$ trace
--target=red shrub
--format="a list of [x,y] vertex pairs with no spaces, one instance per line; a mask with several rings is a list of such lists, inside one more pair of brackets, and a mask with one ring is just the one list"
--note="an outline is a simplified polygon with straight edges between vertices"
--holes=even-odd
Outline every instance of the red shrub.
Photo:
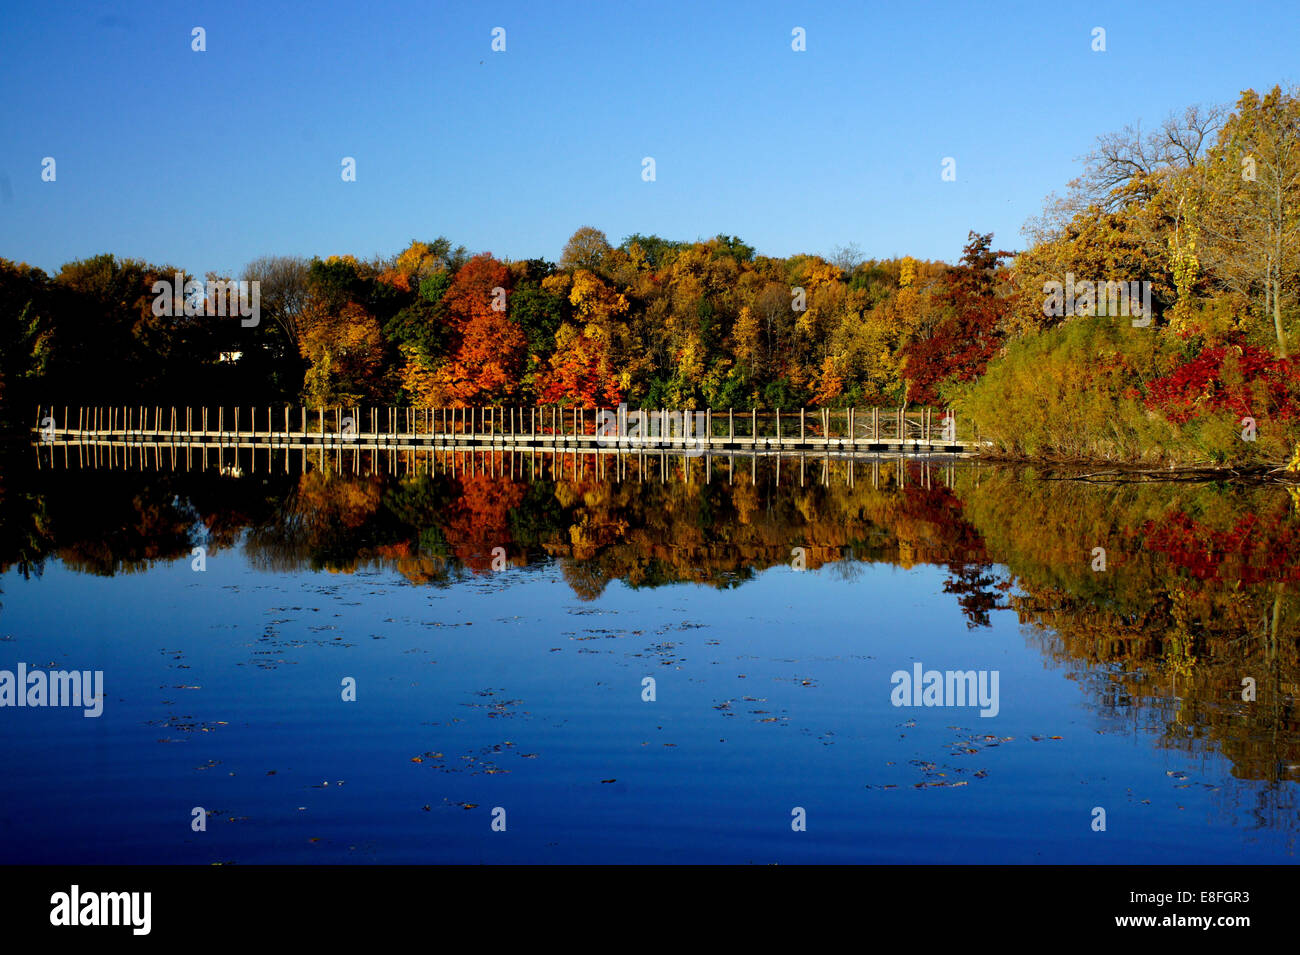
[[[1267,350],[1247,345],[1211,347],[1165,376],[1152,382],[1148,388],[1145,403],[1148,408],[1159,411],[1173,423],[1185,423],[1208,411],[1226,411],[1237,417],[1249,416],[1288,419],[1300,416],[1300,369],[1289,359],[1274,358]],[[1225,380],[1225,365],[1235,360],[1237,371]]]

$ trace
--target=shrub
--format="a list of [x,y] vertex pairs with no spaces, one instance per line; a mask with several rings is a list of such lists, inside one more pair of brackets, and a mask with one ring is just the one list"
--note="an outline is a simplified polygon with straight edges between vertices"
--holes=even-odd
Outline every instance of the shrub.
[[1163,458],[1174,432],[1163,418],[1145,408],[1139,396],[1143,383],[1163,376],[1177,359],[1162,337],[1107,318],[1080,319],[1048,331],[1014,340],[990,363],[983,377],[971,383],[948,385],[941,391],[960,416],[972,420],[983,440],[991,441],[996,450],[1012,455],[1147,460]]

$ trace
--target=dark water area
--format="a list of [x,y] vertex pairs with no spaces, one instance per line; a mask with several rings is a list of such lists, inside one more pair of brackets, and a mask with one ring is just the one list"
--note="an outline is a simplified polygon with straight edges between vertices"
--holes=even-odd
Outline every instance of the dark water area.
[[[701,457],[354,453],[322,458],[262,450],[206,460],[169,449],[91,458],[20,448],[0,461],[0,855],[2,863],[857,862],[1235,863],[1295,861],[1300,775],[1300,497],[1284,488],[1225,484],[1081,483],[963,461],[855,460]],[[102,671],[102,714],[83,706],[15,705],[21,671]]]

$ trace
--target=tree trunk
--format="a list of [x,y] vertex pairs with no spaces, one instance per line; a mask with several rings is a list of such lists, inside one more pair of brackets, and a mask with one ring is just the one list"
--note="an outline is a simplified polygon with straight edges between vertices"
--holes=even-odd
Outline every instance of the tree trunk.
[[1288,358],[1288,351],[1283,327],[1280,301],[1281,295],[1280,281],[1275,279],[1273,284],[1272,297],[1274,327],[1277,336],[1280,358]]

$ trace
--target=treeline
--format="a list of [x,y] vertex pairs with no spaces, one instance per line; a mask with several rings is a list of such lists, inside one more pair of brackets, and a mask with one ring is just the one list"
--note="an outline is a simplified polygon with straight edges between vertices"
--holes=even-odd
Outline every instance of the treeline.
[[186,307],[186,299],[234,276],[183,276],[177,290],[174,268],[105,256],[69,263],[55,275],[0,259],[0,385],[23,428],[36,403],[238,403],[323,406],[396,403],[429,406],[542,403],[706,408],[954,404],[1004,453],[1198,461],[1286,461],[1300,439],[1300,372],[1289,357],[1300,265],[1300,99],[1277,87],[1263,97],[1247,90],[1233,110],[1193,108],[1147,135],[1132,129],[1101,137],[1083,176],[1030,227],[1030,247],[1016,254],[993,248],[992,235],[971,233],[957,265],[913,259],[865,260],[850,247],[830,256],[766,257],[734,236],[687,242],[635,234],[614,245],[595,227],[575,231],[556,264],[542,259],[504,261],[438,240],[412,242],[397,255],[382,259],[264,257],[236,278],[259,284],[257,323]]
[[[129,395],[143,401],[193,404],[201,395],[240,396],[246,403],[484,405],[498,402],[669,407],[790,407],[935,400],[934,386],[941,377],[972,376],[993,351],[992,314],[974,313],[991,290],[1000,255],[989,250],[991,236],[973,236],[959,266],[910,259],[858,261],[848,249],[834,263],[816,255],[768,258],[732,236],[691,243],[634,234],[613,247],[599,230],[584,226],[568,241],[558,264],[541,259],[505,261],[453,247],[446,238],[414,242],[391,259],[269,257],[253,262],[239,278],[260,283],[260,315],[256,326],[238,316],[188,315],[180,290],[159,316],[154,282],[174,282],[175,268],[104,256],[67,264],[54,276],[0,259],[0,309],[4,315],[3,374],[27,399],[77,403]],[[948,354],[941,341],[973,320],[982,327],[960,356]]]

